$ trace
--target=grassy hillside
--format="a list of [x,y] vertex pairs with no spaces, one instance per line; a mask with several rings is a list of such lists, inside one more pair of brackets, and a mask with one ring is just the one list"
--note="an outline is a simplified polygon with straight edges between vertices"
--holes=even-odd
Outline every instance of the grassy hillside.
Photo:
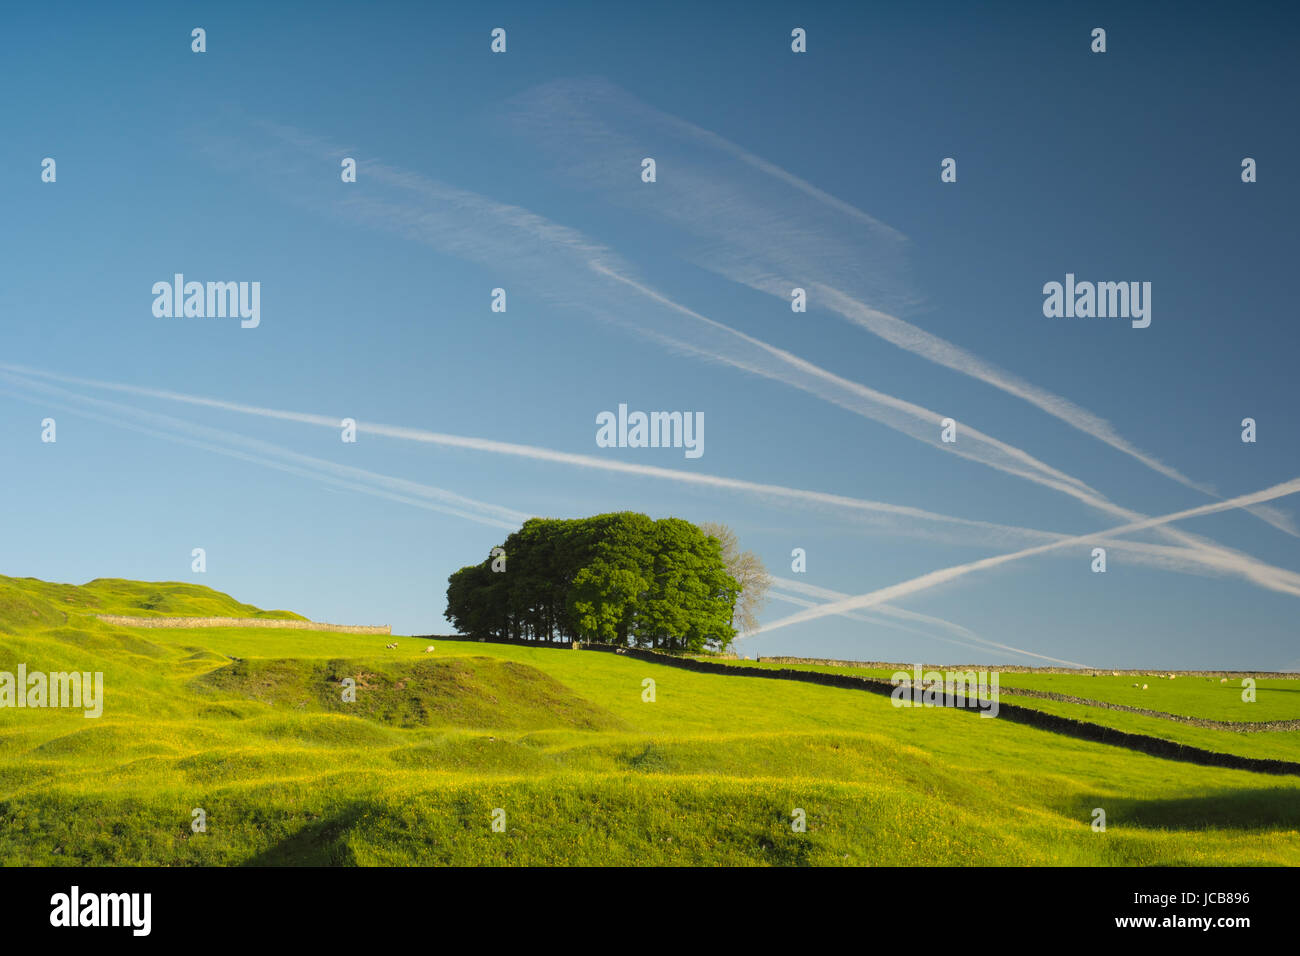
[[[431,654],[424,639],[262,629],[131,629],[95,621],[92,613],[257,616],[266,614],[202,587],[97,580],[82,588],[0,577],[0,669],[104,671],[104,715],[90,720],[77,711],[0,708],[0,864],[431,864],[435,863],[754,864],[1299,864],[1300,780],[1178,763],[943,709],[897,709],[883,696],[799,683],[695,673],[609,654],[438,639]],[[1170,710],[1214,708],[1198,687]],[[346,676],[356,681],[357,702],[344,703],[340,688]],[[1090,829],[1095,806],[1107,811],[1107,832]],[[1232,735],[1244,740],[1295,741],[1290,734]],[[190,830],[195,807],[206,811],[207,833]],[[807,833],[790,829],[794,809],[806,811]],[[505,832],[492,832],[493,810],[505,811]],[[646,677],[656,682],[656,701],[641,699]]]
[[166,616],[204,617],[230,617],[305,620],[301,615],[282,610],[266,611],[236,601],[228,595],[200,585],[172,582],[151,583],[107,578],[96,579],[82,586],[48,583],[32,578],[11,578],[0,576],[0,633],[17,633],[37,627],[76,623],[98,614],[141,617]]

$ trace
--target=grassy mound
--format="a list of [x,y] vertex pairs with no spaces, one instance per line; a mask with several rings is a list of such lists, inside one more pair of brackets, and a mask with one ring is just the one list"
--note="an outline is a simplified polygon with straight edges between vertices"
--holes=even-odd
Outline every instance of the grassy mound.
[[52,584],[32,578],[15,578],[0,576],[0,632],[14,634],[34,628],[49,627],[82,617],[100,614],[141,617],[160,616],[259,618],[265,619],[306,620],[301,615],[282,610],[267,611],[237,601],[228,595],[205,586],[175,582],[152,583],[106,578],[95,579],[84,585]]
[[[613,729],[621,723],[611,714],[585,700],[542,671],[528,665],[480,656],[470,658],[393,662],[345,660],[309,661],[294,659],[242,660],[199,677],[198,684],[274,706],[306,711],[329,711],[399,727],[452,726],[522,730],[556,728]],[[355,700],[344,701],[344,680],[354,680]]]

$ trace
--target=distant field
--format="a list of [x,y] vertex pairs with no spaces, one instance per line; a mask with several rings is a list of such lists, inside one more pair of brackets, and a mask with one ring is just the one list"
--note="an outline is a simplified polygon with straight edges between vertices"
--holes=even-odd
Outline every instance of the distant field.
[[[1087,865],[1300,864],[1300,778],[1196,766],[942,709],[895,709],[887,697],[801,683],[695,673],[609,654],[442,639],[424,639],[262,629],[131,629],[95,622],[93,613],[255,616],[267,614],[195,585],[95,582],[83,588],[0,577],[0,670],[103,670],[106,702],[99,720],[62,710],[0,708],[0,864],[509,864],[1083,864]],[[1297,734],[1232,734],[1113,711],[1015,697],[1013,702],[1098,721],[1133,721],[1136,730],[1227,752],[1298,759]],[[1148,690],[1139,705],[1226,719],[1300,716],[1287,689],[1261,681],[1257,705],[1232,705],[1240,688],[1181,679]],[[1043,689],[1127,703],[1123,679],[1063,677]],[[357,681],[357,702],[344,704],[338,687],[345,676]],[[207,833],[191,832],[192,809],[206,811]],[[1090,829],[1094,807],[1107,811],[1107,832]],[[790,829],[795,808],[806,812],[807,833]],[[655,680],[656,702],[642,702],[644,678]],[[505,810],[505,832],[490,829],[496,808]]]
[[[1249,703],[1243,702],[1241,678],[1230,678],[1223,684],[1218,677],[1182,676],[1169,680],[1167,672],[1145,676],[1075,675],[1071,674],[999,672],[1000,687],[1023,688],[1213,720],[1241,722],[1300,719],[1300,678],[1256,678],[1256,701]],[[800,670],[828,673],[846,673],[888,680],[895,672],[895,668],[870,668],[714,658],[707,658],[727,665]],[[943,670],[948,668],[927,665],[926,670]],[[911,665],[897,668],[911,674]],[[1017,697],[1016,701],[1021,704],[1026,698]]]
[[[1179,676],[1171,681],[1168,676],[1124,676],[1010,672],[998,674],[1001,689],[1023,688],[1202,719],[1248,723],[1300,719],[1300,680],[1257,678],[1255,702],[1243,701],[1241,678],[1229,678],[1226,684],[1216,677]],[[1008,703],[1222,753],[1300,762],[1300,731],[1245,732],[1197,727],[1168,719],[1110,709],[1006,693],[1004,699]],[[727,665],[851,674],[888,680],[896,671],[892,668],[874,668],[709,658]]]

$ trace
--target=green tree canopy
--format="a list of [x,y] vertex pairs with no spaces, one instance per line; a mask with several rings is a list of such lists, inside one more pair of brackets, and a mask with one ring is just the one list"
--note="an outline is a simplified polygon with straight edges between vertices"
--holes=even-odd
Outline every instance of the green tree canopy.
[[656,520],[635,512],[620,512],[579,519],[529,519],[500,546],[505,553],[453,572],[448,581],[446,617],[459,632],[471,635],[544,640],[574,640],[683,651],[725,648],[736,635],[731,623],[740,583],[728,573],[721,542],[690,522],[672,518]]

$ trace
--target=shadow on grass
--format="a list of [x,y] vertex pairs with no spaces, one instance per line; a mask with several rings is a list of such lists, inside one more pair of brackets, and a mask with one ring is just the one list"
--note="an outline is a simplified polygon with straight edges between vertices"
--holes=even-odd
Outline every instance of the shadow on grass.
[[345,835],[353,828],[364,812],[359,808],[350,808],[335,816],[310,823],[294,834],[245,862],[243,866],[355,866],[357,862],[355,856],[344,840]]
[[1155,830],[1179,830],[1230,829],[1251,831],[1300,828],[1300,805],[1294,788],[1277,787],[1219,791],[1201,796],[1142,800],[1137,799],[1095,796],[1078,800],[1072,813],[1077,819],[1091,820],[1093,808],[1099,807],[1105,810],[1108,824]]

